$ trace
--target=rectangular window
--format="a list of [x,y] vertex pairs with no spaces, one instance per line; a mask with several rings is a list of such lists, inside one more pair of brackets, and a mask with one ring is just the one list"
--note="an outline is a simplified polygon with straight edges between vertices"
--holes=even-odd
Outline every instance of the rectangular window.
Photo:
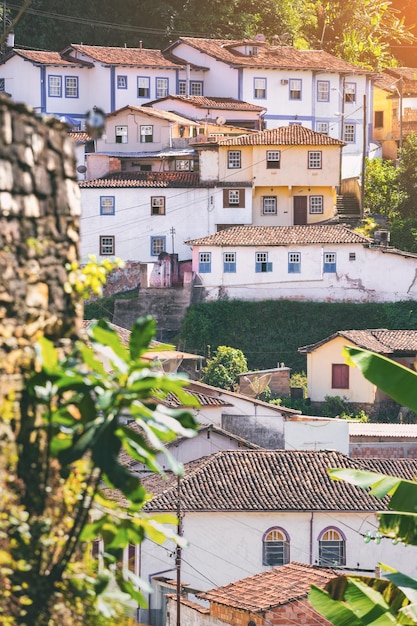
[[138,77],[137,80],[137,97],[140,98],[149,98],[150,96],[150,78],[148,77]]
[[176,171],[189,171],[193,169],[192,166],[192,161],[188,159],[176,159],[175,162],[175,167]]
[[113,196],[101,196],[100,199],[100,214],[103,215],[114,215],[115,213],[115,197]]
[[62,97],[62,78],[61,76],[53,75],[49,75],[48,78],[48,91],[49,97]]
[[329,134],[329,124],[330,123],[321,121],[322,122],[316,122],[316,132],[318,132],[327,135]]
[[239,150],[229,150],[228,153],[228,168],[231,169],[236,169],[241,168],[241,151]]
[[143,143],[152,143],[153,141],[153,125],[141,125],[140,128],[140,142]]
[[266,97],[266,78],[254,78],[254,98],[257,99],[265,99]]
[[301,93],[302,83],[301,79],[290,79],[289,82],[289,94],[290,100],[301,100]]
[[99,241],[99,250],[100,250],[99,254],[103,256],[114,255],[115,253],[115,236],[100,236]]
[[199,255],[199,273],[210,273],[211,271],[211,253],[209,252],[200,252]]
[[224,273],[235,273],[236,271],[236,253],[234,252],[226,252],[223,256],[223,269]]
[[324,254],[323,263],[323,272],[326,273],[335,273],[336,271],[336,253],[325,252]]
[[332,364],[332,389],[349,389],[349,366],[345,364]]
[[127,144],[128,140],[128,127],[124,125],[119,125],[115,126],[115,142],[121,144]]
[[350,102],[353,103],[356,101],[356,83],[345,83],[344,91],[345,95],[345,102],[348,103]]
[[168,95],[168,78],[156,78],[156,98],[160,98],[165,97]]
[[318,80],[317,83],[317,101],[322,102],[329,102],[330,85],[329,81]]
[[311,169],[321,169],[322,165],[322,152],[320,151],[308,151],[308,168]]
[[309,199],[309,213],[312,214],[322,214],[323,212],[323,196],[319,195],[317,196],[310,196]]
[[120,89],[127,89],[127,76],[125,75],[118,75],[117,78],[117,88]]
[[265,196],[263,197],[262,198],[262,215],[276,215],[277,213],[277,197],[275,196]]
[[0,92],[5,92],[5,78],[0,78]]
[[245,193],[244,189],[223,189],[223,208],[244,208],[245,204]]
[[158,256],[163,252],[165,252],[165,244],[166,238],[163,236],[152,236],[151,239],[151,256]]
[[66,76],[65,79],[65,97],[68,98],[78,98],[78,77],[70,76]]
[[272,262],[268,262],[268,252],[255,252],[255,272],[258,273],[272,272]]
[[375,111],[374,116],[374,122],[375,128],[382,128],[384,125],[384,111]]
[[288,273],[301,273],[301,253],[297,252],[292,252],[288,253]]
[[349,253],[349,261],[355,261],[356,259],[356,253]]
[[239,190],[228,190],[228,202],[229,206],[239,206],[240,197],[240,193]]
[[355,143],[355,124],[349,123],[345,123],[344,125],[344,129],[343,138],[346,143]]
[[151,215],[165,215],[165,197],[163,196],[153,196],[155,197],[151,197]]
[[280,167],[280,151],[274,150],[267,150],[266,154],[267,168],[268,169],[279,169]]

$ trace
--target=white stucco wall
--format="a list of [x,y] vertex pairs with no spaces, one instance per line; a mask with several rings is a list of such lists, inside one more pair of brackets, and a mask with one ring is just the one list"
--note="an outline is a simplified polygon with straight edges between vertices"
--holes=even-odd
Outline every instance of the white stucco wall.
[[339,419],[316,418],[303,415],[299,417],[286,418],[284,424],[285,450],[336,450],[346,455],[349,455],[349,424],[347,420]]

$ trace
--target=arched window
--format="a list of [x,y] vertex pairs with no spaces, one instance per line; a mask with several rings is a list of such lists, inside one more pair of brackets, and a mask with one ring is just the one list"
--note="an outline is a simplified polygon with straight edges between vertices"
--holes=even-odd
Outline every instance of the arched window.
[[290,544],[289,537],[283,529],[276,527],[270,529],[264,534],[263,541],[263,565],[275,565],[273,566],[282,565],[288,563],[290,559]]
[[319,565],[331,567],[345,565],[346,563],[346,539],[342,532],[333,527],[328,527],[322,531],[319,537]]

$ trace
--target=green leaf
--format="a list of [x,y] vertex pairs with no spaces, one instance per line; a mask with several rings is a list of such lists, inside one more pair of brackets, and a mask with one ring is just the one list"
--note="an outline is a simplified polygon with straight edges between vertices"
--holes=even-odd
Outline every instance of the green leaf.
[[399,624],[412,625],[417,624],[417,604],[414,603],[402,608],[398,613],[397,619]]
[[142,354],[148,350],[149,344],[156,334],[156,324],[155,319],[149,316],[139,318],[135,321],[131,329],[131,333],[129,341],[129,349],[131,360],[137,360]]
[[312,584],[308,598],[311,605],[319,614],[323,616],[335,626],[363,626],[363,622],[357,617],[352,609],[341,602],[337,600],[333,600],[326,591],[317,587]]
[[116,332],[108,322],[104,320],[100,320],[91,324],[88,331],[89,336],[97,353],[101,354],[105,358],[109,360],[121,373],[128,373],[128,364],[129,356],[125,347],[122,343]]
[[391,581],[391,582],[403,592],[410,602],[417,603],[417,579],[408,576],[398,571],[393,571],[395,572],[384,573],[384,577]]
[[345,596],[345,600],[347,604],[351,606],[357,616],[367,624],[377,623],[381,626],[384,624],[395,624],[395,618],[390,609],[382,594],[370,587],[360,580],[348,578]]
[[378,514],[379,524],[379,531],[384,535],[402,542],[408,545],[417,545],[417,514],[404,512],[381,512]]
[[37,342],[35,346],[36,352],[38,358],[42,364],[43,368],[50,373],[55,372],[58,368],[58,355],[53,343],[44,337],[41,337]]

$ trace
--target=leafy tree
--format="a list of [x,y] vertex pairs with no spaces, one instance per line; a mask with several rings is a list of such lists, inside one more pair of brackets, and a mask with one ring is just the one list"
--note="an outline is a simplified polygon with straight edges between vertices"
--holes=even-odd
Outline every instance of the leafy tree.
[[366,169],[364,195],[365,208],[371,212],[387,216],[392,218],[398,214],[398,208],[403,198],[404,193],[402,191],[399,184],[399,171],[391,161],[376,158],[374,159],[366,159]]
[[411,217],[417,217],[417,206],[416,202],[417,192],[417,135],[413,133],[409,135],[403,143],[402,149],[400,153],[400,163],[398,179],[399,184],[404,196],[399,206],[399,211],[402,217],[406,218]]
[[246,372],[248,370],[246,358],[241,350],[226,346],[219,346],[215,352],[212,358],[207,359],[207,363],[203,370],[202,382],[217,387],[234,391],[238,387],[239,379],[239,374]]
[[391,221],[390,226],[390,244],[396,248],[410,252],[417,253],[417,216],[415,217],[403,218],[399,217]]

